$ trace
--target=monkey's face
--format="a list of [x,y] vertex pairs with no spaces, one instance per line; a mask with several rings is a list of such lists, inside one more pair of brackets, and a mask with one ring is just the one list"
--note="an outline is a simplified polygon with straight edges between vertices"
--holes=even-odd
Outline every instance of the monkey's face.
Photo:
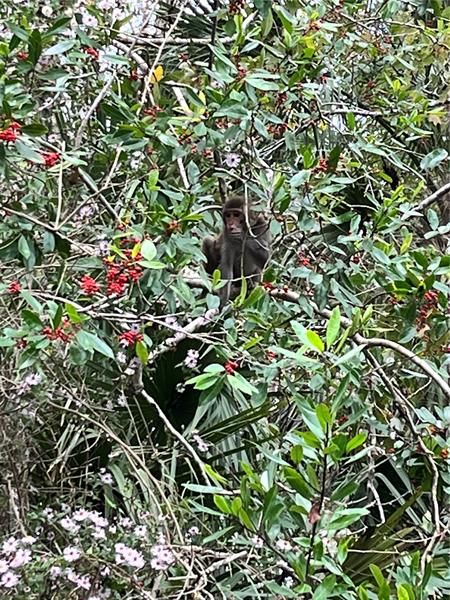
[[226,232],[229,236],[236,237],[241,237],[245,229],[245,219],[242,210],[238,209],[229,209],[224,211],[223,216],[225,227]]

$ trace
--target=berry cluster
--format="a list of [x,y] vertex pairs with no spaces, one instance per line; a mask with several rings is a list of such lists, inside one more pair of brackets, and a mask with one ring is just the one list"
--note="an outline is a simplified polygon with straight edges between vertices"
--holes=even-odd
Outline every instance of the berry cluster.
[[144,109],[143,112],[145,115],[149,116],[156,117],[158,113],[162,112],[163,110],[160,106],[156,105],[149,108]]
[[20,293],[21,289],[21,286],[19,281],[14,281],[10,283],[8,287],[8,292],[12,294],[16,294]]
[[422,305],[420,309],[416,320],[416,324],[418,329],[422,329],[426,324],[428,318],[432,312],[436,309],[438,301],[438,292],[430,290],[425,293]]
[[228,7],[228,12],[230,15],[234,15],[239,14],[239,13],[245,6],[245,0],[231,0]]
[[235,373],[235,371],[239,368],[239,364],[237,362],[230,360],[224,364],[224,368],[227,374],[231,375]]
[[325,158],[320,158],[318,164],[313,168],[313,172],[315,173],[320,172],[327,172],[328,168],[328,160]]
[[8,127],[0,132],[0,140],[7,142],[12,142],[16,140],[20,132],[21,126],[18,122],[12,122]]
[[143,340],[143,334],[138,331],[128,330],[120,335],[119,338],[121,345],[128,347],[134,344]]
[[247,70],[244,66],[240,65],[239,64],[237,70],[238,68],[237,80],[240,80],[244,78],[247,74]]
[[50,326],[45,326],[42,330],[42,334],[46,336],[49,340],[54,341],[59,340],[65,343],[69,342],[73,336],[73,332],[66,331],[72,325],[68,319],[63,319],[62,324],[54,329]]
[[29,54],[25,51],[19,51],[17,54],[17,59],[20,61],[24,61],[28,60],[29,56]]
[[278,108],[282,107],[286,104],[288,97],[287,93],[285,92],[278,92],[276,96],[275,103],[276,107]]
[[274,136],[275,137],[281,137],[288,128],[288,124],[286,123],[283,123],[279,124],[270,124],[267,128],[268,132]]
[[306,256],[304,252],[300,251],[297,255],[297,261],[298,265],[305,266],[310,266],[311,262],[311,260]]
[[96,49],[92,47],[87,47],[89,48],[85,48],[83,51],[93,59],[91,60],[98,60],[99,56],[99,51]]
[[42,152],[41,154],[44,160],[45,167],[49,168],[55,165],[60,159],[60,154],[57,152]]
[[84,292],[84,293],[88,295],[92,295],[96,293],[100,290],[100,285],[91,277],[87,275],[84,275],[81,279],[80,286]]
[[[122,295],[125,291],[126,285],[130,282],[138,282],[143,273],[143,268],[137,264],[144,257],[139,253],[133,257],[132,249],[124,249],[125,258],[113,263],[109,258],[103,259],[107,269],[107,293],[110,294]],[[125,238],[121,241],[121,245],[129,243],[135,244],[141,241],[137,239],[132,240]]]

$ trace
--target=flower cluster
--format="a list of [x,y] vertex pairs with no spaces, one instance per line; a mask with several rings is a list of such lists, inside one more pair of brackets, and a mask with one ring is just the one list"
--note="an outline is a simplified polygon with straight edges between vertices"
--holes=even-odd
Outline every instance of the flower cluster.
[[7,142],[12,142],[16,140],[20,132],[21,126],[18,122],[13,122],[5,129],[0,132],[0,140]]
[[165,571],[175,562],[175,558],[173,554],[169,548],[162,544],[152,546],[151,553],[153,557],[151,560],[151,566],[154,570],[161,571]]
[[[128,517],[107,519],[97,511],[81,508],[71,511],[68,506],[61,506],[61,513],[47,507],[37,516],[36,525],[36,537],[6,537],[0,544],[0,597],[35,597],[35,593],[42,593],[41,583],[44,576],[53,590],[58,589],[58,597],[82,597],[91,600],[105,600],[111,597],[116,585],[123,586],[131,585],[145,588],[158,575],[176,563],[176,558],[170,544],[162,534],[150,533],[146,524],[137,524]],[[47,532],[59,529],[58,544],[54,546]],[[141,518],[148,518],[149,513],[142,513]]]
[[3,543],[0,550],[0,588],[4,588],[8,589],[16,587],[21,579],[20,573],[17,571],[32,560],[32,553],[29,546],[36,540],[28,535],[19,539],[12,537],[7,538]]
[[119,337],[119,341],[122,346],[127,347],[131,346],[143,340],[143,335],[139,331],[132,330],[124,331]]
[[199,353],[198,351],[193,349],[189,349],[186,357],[184,360],[184,365],[189,368],[194,368],[198,365]]

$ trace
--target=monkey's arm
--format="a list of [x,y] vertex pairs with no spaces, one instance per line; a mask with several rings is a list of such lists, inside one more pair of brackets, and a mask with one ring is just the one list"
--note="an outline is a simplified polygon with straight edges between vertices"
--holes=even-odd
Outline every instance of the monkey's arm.
[[207,259],[205,267],[206,272],[211,275],[214,271],[220,267],[221,259],[221,243],[220,236],[216,237],[209,236],[204,239],[202,245],[202,250],[205,255]]

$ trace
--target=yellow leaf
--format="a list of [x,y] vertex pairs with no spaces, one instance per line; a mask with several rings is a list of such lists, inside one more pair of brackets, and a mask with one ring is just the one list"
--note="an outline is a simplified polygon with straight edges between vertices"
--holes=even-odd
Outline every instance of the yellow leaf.
[[153,73],[150,77],[150,83],[153,84],[158,83],[162,79],[164,75],[164,71],[163,67],[160,65],[154,69]]

